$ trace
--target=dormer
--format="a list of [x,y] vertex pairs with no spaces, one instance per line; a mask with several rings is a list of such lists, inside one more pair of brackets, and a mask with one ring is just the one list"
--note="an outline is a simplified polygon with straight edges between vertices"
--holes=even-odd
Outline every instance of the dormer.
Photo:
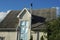
[[[20,36],[22,40],[29,40],[30,38],[30,33],[31,21],[31,14],[25,7],[19,14],[17,17],[19,18],[19,23],[20,31],[21,35]],[[26,36],[28,38],[25,38]],[[25,37],[24,36],[25,34]]]

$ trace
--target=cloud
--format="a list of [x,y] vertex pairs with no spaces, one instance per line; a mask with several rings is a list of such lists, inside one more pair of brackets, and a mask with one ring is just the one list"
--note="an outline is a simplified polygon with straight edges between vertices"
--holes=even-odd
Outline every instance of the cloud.
[[10,11],[10,10],[6,12],[0,12],[0,22],[3,20]]
[[0,23],[2,21],[7,14],[8,13],[0,12]]

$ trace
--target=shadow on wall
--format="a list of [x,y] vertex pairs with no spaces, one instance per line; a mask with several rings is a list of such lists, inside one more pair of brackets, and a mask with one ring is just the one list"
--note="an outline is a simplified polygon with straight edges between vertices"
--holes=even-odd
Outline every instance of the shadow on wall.
[[30,23],[34,24],[40,22],[41,23],[45,22],[45,20],[46,18],[38,16],[32,15],[32,22]]

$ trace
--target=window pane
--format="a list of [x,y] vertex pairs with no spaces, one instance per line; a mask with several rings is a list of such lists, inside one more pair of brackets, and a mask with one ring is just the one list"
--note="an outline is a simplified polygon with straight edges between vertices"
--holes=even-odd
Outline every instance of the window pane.
[[26,27],[28,27],[28,22],[26,20]]
[[25,24],[25,21],[21,21],[21,25],[20,23],[21,26],[25,26],[26,22]]

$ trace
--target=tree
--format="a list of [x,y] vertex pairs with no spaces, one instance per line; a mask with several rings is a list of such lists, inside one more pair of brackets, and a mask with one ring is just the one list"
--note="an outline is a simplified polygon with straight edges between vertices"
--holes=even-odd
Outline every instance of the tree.
[[44,40],[43,36],[42,35],[41,40]]
[[33,36],[31,34],[31,39],[29,40],[33,40]]
[[48,40],[60,40],[60,16],[59,18],[52,20],[48,22],[46,22],[47,29],[48,35]]

